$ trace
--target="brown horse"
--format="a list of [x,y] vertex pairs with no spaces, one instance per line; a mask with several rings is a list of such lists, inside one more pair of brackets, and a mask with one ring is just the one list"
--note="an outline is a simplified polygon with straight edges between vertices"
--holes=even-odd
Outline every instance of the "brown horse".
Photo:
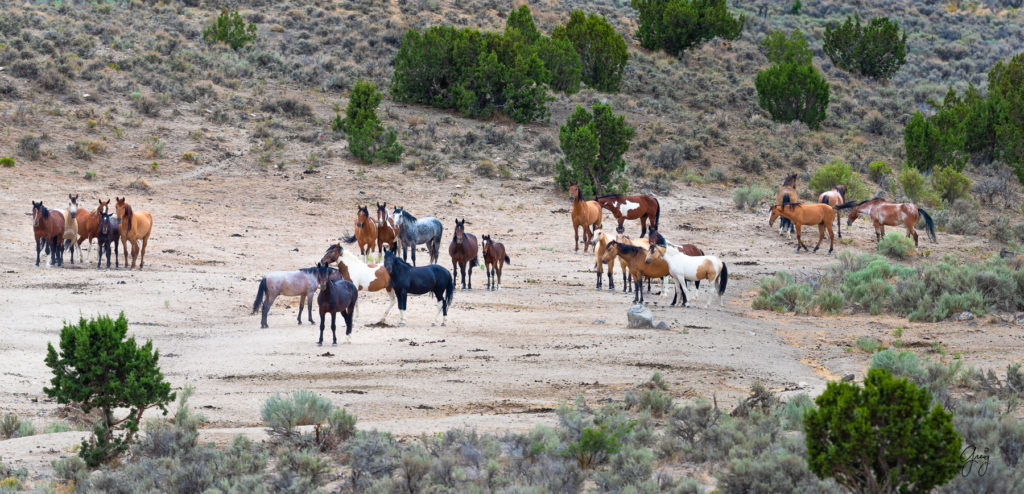
[[[846,202],[845,200],[845,196],[847,192],[847,185],[835,185],[831,190],[822,193],[819,197],[819,202],[821,203],[828,204],[834,208],[837,208]],[[841,231],[841,212],[837,209],[836,220],[838,238],[842,238]]]
[[576,181],[572,181],[569,188],[569,193],[570,197],[573,201],[573,205],[571,215],[575,236],[575,252],[578,252],[579,240],[579,229],[582,225],[584,236],[584,253],[586,253],[593,236],[593,230],[602,228],[602,210],[600,204],[595,201],[584,201],[581,190]]
[[[784,182],[777,195],[776,205],[781,206],[799,201],[798,193],[796,188],[797,184],[797,174],[788,175]],[[791,221],[787,218],[783,218],[780,222],[779,234],[787,233],[790,237],[794,230],[794,227]]]
[[641,224],[641,238],[645,236],[648,224],[652,228],[657,228],[660,218],[660,204],[657,199],[648,195],[636,195],[628,196],[617,194],[612,194],[599,197],[595,199],[601,207],[610,211],[618,222],[618,228],[622,227],[625,220],[639,219]]
[[791,203],[784,206],[773,205],[770,209],[771,214],[769,222],[770,227],[775,219],[781,217],[788,219],[794,224],[798,242],[797,253],[799,253],[801,246],[804,250],[808,250],[801,240],[801,229],[802,225],[818,226],[819,232],[819,239],[814,251],[815,252],[820,248],[824,235],[825,230],[827,229],[830,241],[830,249],[827,253],[832,254],[834,243],[834,236],[832,228],[832,222],[835,217],[835,209],[827,204],[815,203],[811,204]]
[[[131,242],[131,252],[132,260],[130,269],[134,269],[138,257],[140,271],[144,266],[144,257],[152,226],[152,216],[146,211],[134,212],[131,206],[126,203],[126,198],[116,198],[116,214],[120,222],[119,229],[125,256],[125,265],[128,266],[128,243]],[[138,244],[141,239],[141,252]]]
[[33,219],[33,228],[37,257],[35,266],[39,266],[40,258],[40,253],[44,248],[51,257],[49,265],[63,265],[63,251],[61,239],[65,229],[65,221],[62,212],[50,210],[43,205],[42,201],[38,202],[33,201],[32,215]]
[[[93,240],[98,238],[98,231],[101,220],[101,214],[106,211],[106,206],[103,201],[98,201],[99,205],[95,211],[91,212],[83,208],[79,208],[76,216],[78,233],[77,245],[81,256],[81,246],[83,242],[88,241],[88,253],[85,257],[85,262],[89,262]],[[77,206],[78,194],[73,196],[69,195],[73,205]],[[107,204],[110,204],[108,199]]]
[[382,204],[377,202],[377,218],[376,222],[377,232],[377,248],[378,254],[382,257],[385,246],[392,251],[396,250],[399,240],[398,229],[393,220],[388,214],[386,210],[386,202]]
[[[634,298],[633,302],[643,304],[644,300],[643,295],[642,281],[643,277],[652,278],[662,278],[670,274],[668,264],[662,259],[657,259],[647,262],[647,251],[641,248],[621,243],[617,241],[608,242],[605,255],[605,261],[609,261],[616,256],[627,261],[635,286]],[[661,296],[668,296],[664,289]]]
[[469,268],[469,282],[468,289],[472,290],[471,281],[473,268],[478,265],[478,247],[477,238],[473,235],[465,232],[465,218],[461,222],[456,218],[456,225],[453,239],[449,247],[449,251],[453,264],[453,282],[461,269],[462,283],[462,289],[467,289],[467,272],[466,267],[468,262]]
[[355,234],[343,240],[347,243],[357,242],[360,252],[363,257],[364,261],[368,261],[368,256],[372,253],[377,242],[378,236],[375,222],[369,217],[368,208],[366,206],[357,208],[357,217],[355,223]]
[[[341,278],[352,282],[358,290],[372,292],[383,290],[387,291],[390,301],[380,321],[382,325],[386,317],[397,301],[395,293],[390,284],[390,278],[387,271],[382,264],[364,264],[358,257],[343,249],[342,245],[337,244],[330,245],[318,265],[328,266],[336,261]],[[356,304],[356,313],[360,312]]]
[[885,235],[884,226],[898,226],[902,224],[906,229],[908,238],[913,237],[916,248],[918,244],[918,235],[914,227],[918,221],[920,217],[924,217],[928,233],[933,242],[937,242],[932,219],[925,210],[911,203],[892,203],[878,197],[857,204],[849,203],[841,205],[838,209],[850,209],[847,225],[851,225],[862,213],[872,220],[875,230],[877,243]]
[[494,242],[489,235],[482,235],[482,246],[485,268],[487,274],[487,290],[500,290],[502,270],[505,263],[511,264],[509,256],[506,254],[504,245],[499,242]]

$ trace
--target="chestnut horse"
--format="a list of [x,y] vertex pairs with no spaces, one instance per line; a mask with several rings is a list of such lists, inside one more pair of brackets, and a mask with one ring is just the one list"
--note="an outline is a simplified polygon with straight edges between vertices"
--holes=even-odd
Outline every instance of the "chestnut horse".
[[832,228],[832,222],[835,217],[835,209],[827,204],[815,203],[809,204],[791,203],[784,206],[773,205],[770,209],[771,214],[769,222],[770,227],[775,219],[781,217],[789,219],[794,224],[798,242],[797,253],[799,253],[801,246],[806,252],[807,248],[801,241],[801,229],[802,225],[818,226],[819,232],[819,239],[814,251],[815,252],[820,248],[824,235],[825,230],[827,229],[830,241],[830,249],[827,253],[832,254],[834,243],[834,236]]
[[[143,269],[145,252],[152,226],[152,216],[146,211],[134,212],[131,206],[125,202],[126,198],[116,198],[116,213],[120,222],[119,227],[123,249],[125,250],[125,264],[128,268],[128,242],[131,242],[132,250],[131,249],[132,261],[130,269],[134,269],[137,257],[139,261],[139,270]],[[141,253],[138,245],[141,239]]]
[[651,229],[657,228],[660,217],[660,204],[656,198],[648,195],[636,195],[628,196],[616,194],[602,196],[595,199],[601,207],[610,211],[618,222],[618,227],[622,228],[624,220],[633,220],[639,218],[641,226],[640,238],[644,238],[649,223]]
[[[88,241],[88,253],[85,257],[85,262],[88,262],[91,256],[91,249],[94,239],[98,239],[98,231],[101,220],[101,214],[107,210],[106,206],[110,201],[104,202],[98,200],[99,204],[96,210],[91,212],[83,208],[79,207],[76,219],[77,220],[78,236],[77,243],[80,255],[82,251],[81,246],[83,242]],[[73,204],[77,205],[78,194],[73,196],[69,195]]]
[[482,235],[483,250],[483,254],[487,276],[487,290],[500,290],[501,286],[501,276],[504,263],[511,264],[509,256],[506,254],[504,245],[499,242],[494,242],[489,235]]
[[[799,198],[796,187],[797,183],[797,174],[794,173],[788,176],[784,181],[777,195],[776,205],[783,206],[787,204],[799,202]],[[779,234],[787,233],[789,239],[794,230],[794,226],[788,218],[783,218],[780,222]]]
[[[647,253],[644,249],[616,241],[608,242],[605,255],[605,260],[610,260],[616,256],[627,261],[635,286],[634,298],[633,302],[643,304],[644,300],[643,295],[642,281],[643,277],[652,278],[662,278],[670,274],[669,267],[665,260],[659,259],[647,262]],[[663,288],[662,295],[667,297],[667,293]]]
[[398,246],[399,238],[398,229],[393,220],[388,214],[386,210],[386,202],[382,204],[377,202],[377,218],[376,222],[377,232],[377,251],[382,260],[385,246],[391,250],[395,250]]
[[63,266],[63,250],[61,240],[65,227],[65,221],[62,212],[50,210],[43,205],[42,201],[38,202],[33,201],[32,217],[37,257],[35,266],[39,266],[40,258],[40,253],[44,248],[51,257],[49,264]]
[[857,204],[849,203],[841,205],[838,209],[851,209],[847,222],[849,227],[862,213],[872,220],[875,230],[877,243],[885,235],[884,226],[904,225],[907,231],[907,236],[914,239],[915,247],[918,247],[918,235],[914,227],[921,216],[924,218],[928,233],[933,242],[937,242],[932,218],[924,210],[911,203],[892,203],[878,197]]
[[[834,208],[838,208],[845,203],[845,196],[847,192],[847,185],[835,185],[831,190],[822,193],[819,197],[819,202],[821,203],[828,204]],[[836,218],[837,234],[838,238],[842,238],[841,231],[841,212],[837,209]]]
[[[390,284],[390,278],[383,265],[371,264],[365,264],[354,255],[347,251],[339,244],[332,244],[327,250],[318,265],[329,265],[336,262],[341,278],[352,282],[358,290],[373,292],[385,290],[390,298],[389,304],[378,324],[383,324],[386,318],[396,303],[396,295]],[[358,315],[359,309],[358,302],[355,309]]]
[[365,205],[364,207],[357,207],[357,217],[355,221],[355,231],[354,235],[343,239],[347,243],[357,242],[364,261],[369,262],[369,256],[373,251],[377,241],[377,230],[375,222],[369,217],[368,209]]
[[593,231],[602,228],[602,209],[599,203],[595,201],[584,201],[581,190],[576,181],[572,181],[569,188],[569,195],[573,202],[571,217],[574,229],[575,237],[575,252],[578,252],[579,240],[579,229],[582,225],[584,236],[584,253],[586,253],[593,236]]
[[468,289],[472,291],[471,280],[473,268],[478,265],[478,245],[477,238],[472,234],[466,233],[464,228],[465,224],[465,218],[461,222],[457,218],[453,239],[449,247],[449,253],[453,263],[453,269],[452,271],[453,281],[461,269],[462,289],[467,289],[467,272],[466,267],[468,262],[469,268],[469,280]]

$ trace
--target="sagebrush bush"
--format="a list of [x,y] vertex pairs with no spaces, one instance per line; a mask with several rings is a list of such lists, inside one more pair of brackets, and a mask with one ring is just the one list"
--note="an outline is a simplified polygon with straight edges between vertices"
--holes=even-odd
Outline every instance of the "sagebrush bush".
[[868,175],[871,180],[877,183],[881,181],[883,177],[887,177],[892,174],[892,169],[883,161],[874,161],[868,164]]
[[752,211],[759,210],[760,207],[773,199],[774,195],[773,191],[767,187],[759,186],[742,186],[734,189],[732,196],[733,201],[737,208],[741,210],[745,208]]
[[925,179],[917,169],[911,166],[904,165],[900,173],[898,179],[905,195],[914,202],[923,203],[930,205],[936,205],[940,202],[938,197],[932,190],[927,187]]
[[877,249],[880,254],[896,259],[903,260],[914,250],[914,244],[913,240],[902,233],[896,232],[889,232],[878,242]]
[[940,169],[936,169],[932,175],[931,181],[936,194],[948,203],[952,203],[958,199],[968,197],[971,186],[971,181],[952,166],[947,166]]
[[810,304],[824,313],[831,314],[837,314],[842,310],[845,304],[845,298],[841,292],[827,288],[821,288],[814,296]]
[[0,438],[7,439],[30,436],[36,433],[34,425],[29,421],[21,419],[16,415],[7,412],[0,420]]
[[783,63],[774,65],[756,75],[755,84],[758,95],[759,105],[770,114],[773,120],[787,123],[798,119],[812,129],[818,129],[826,116],[830,95],[829,84],[811,64],[801,65],[793,63]]
[[41,156],[41,139],[38,137],[30,135],[24,135],[18,141],[18,154],[33,161],[38,160]]
[[[287,444],[307,442],[311,439],[314,446],[326,450],[344,442],[353,435],[356,418],[343,409],[335,409],[330,401],[308,390],[297,390],[289,396],[273,395],[264,404],[261,414],[271,436]],[[311,437],[304,437],[294,428],[304,425],[313,425],[313,433]]]

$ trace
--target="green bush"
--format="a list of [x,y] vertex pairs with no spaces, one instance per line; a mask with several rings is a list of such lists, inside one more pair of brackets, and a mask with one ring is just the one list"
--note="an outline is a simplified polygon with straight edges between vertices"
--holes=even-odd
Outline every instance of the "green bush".
[[835,186],[841,184],[847,186],[846,201],[863,201],[869,199],[870,195],[859,174],[855,173],[849,165],[837,159],[819,168],[813,173],[809,182],[809,188],[818,194],[830,190]]
[[505,37],[520,49],[531,51],[537,54],[546,69],[546,77],[541,81],[549,85],[553,89],[569,94],[573,94],[579,91],[582,74],[582,68],[579,55],[569,40],[562,37],[551,37],[543,36],[537,28],[528,6],[523,5],[511,12],[506,22]]
[[971,185],[971,181],[951,166],[936,170],[931,177],[932,184],[935,191],[942,199],[951,204],[957,199],[968,197]]
[[839,313],[843,308],[845,304],[845,299],[841,292],[826,288],[821,288],[814,296],[810,304],[816,307],[824,313],[833,314]]
[[239,50],[249,43],[256,40],[257,36],[257,29],[254,23],[245,23],[240,14],[236,11],[229,12],[227,9],[223,9],[214,22],[214,23],[202,32],[204,41],[208,43],[225,43],[235,50]]
[[10,157],[0,157],[0,166],[7,167],[14,167],[15,163],[14,159]]
[[837,26],[832,24],[826,26],[823,41],[823,50],[835,66],[847,71],[878,79],[888,79],[906,62],[906,32],[901,33],[898,24],[885,17],[876,17],[871,19],[867,26],[862,26],[859,15],[855,13],[853,17],[848,16],[843,24]]
[[875,161],[868,164],[869,171],[868,173],[871,180],[877,183],[881,181],[883,177],[887,177],[892,174],[892,169],[883,161]]
[[949,481],[962,469],[960,434],[953,428],[953,416],[937,404],[932,407],[932,394],[905,379],[897,379],[882,369],[871,369],[862,387],[854,383],[829,382],[825,391],[815,400],[818,407],[807,412],[804,428],[806,434],[807,460],[810,470],[822,478],[833,478],[841,485],[854,492],[869,492],[872,486],[881,486],[894,492],[926,492]]
[[938,205],[940,201],[937,195],[931,190],[927,188],[925,179],[915,167],[905,165],[900,172],[898,179],[905,195],[913,201],[919,203],[924,203],[930,205]]
[[867,353],[872,354],[879,350],[880,346],[880,342],[872,338],[864,337],[859,337],[855,342],[855,346],[859,349]]
[[878,253],[888,257],[901,260],[905,259],[914,249],[914,245],[913,240],[907,237],[904,233],[896,232],[887,233],[878,243],[877,247]]
[[771,278],[763,278],[760,283],[758,294],[752,303],[752,308],[759,310],[772,310],[780,312],[793,312],[800,314],[813,307],[812,303],[813,293],[809,283],[797,283],[787,271],[779,271]]
[[572,181],[576,181],[586,196],[627,191],[628,187],[622,174],[626,164],[623,155],[628,150],[635,131],[634,127],[626,123],[624,116],[614,115],[610,105],[594,104],[592,113],[579,105],[560,128],[559,135],[560,147],[566,158],[556,164],[556,183],[566,190]]
[[580,10],[575,10],[570,15],[570,19],[566,24],[555,29],[552,34],[553,39],[567,39],[578,53],[582,68],[582,79],[588,86],[604,92],[618,92],[625,67],[629,57],[625,40],[611,26],[605,17],[594,14],[586,15]]
[[[1024,184],[1024,83],[1024,52],[1017,54],[1005,63],[998,61],[988,74],[989,106],[994,112],[991,122],[995,132],[995,141],[999,157],[1014,169],[1020,182]],[[974,128],[984,128],[976,124]],[[984,116],[978,119],[985,121]]]
[[799,29],[794,29],[789,37],[782,31],[772,30],[759,45],[762,51],[771,63],[780,64],[811,65],[813,53],[809,47],[805,38]]
[[[116,321],[102,315],[89,321],[81,317],[77,324],[65,324],[60,333],[59,352],[49,343],[45,362],[55,375],[50,382],[53,387],[44,387],[44,392],[62,404],[74,403],[86,413],[98,408],[101,418],[95,426],[93,438],[82,442],[79,454],[91,468],[119,456],[133,441],[143,414],[148,408],[157,408],[166,414],[166,405],[175,398],[158,365],[159,354],[150,341],[139,347],[133,337],[125,339],[127,331],[127,322],[122,312]],[[119,408],[129,408],[127,417],[115,420],[114,411]],[[114,435],[117,430],[124,431],[124,436]]]
[[344,120],[339,114],[331,125],[334,131],[344,130],[348,134],[349,148],[353,155],[365,163],[377,161],[398,162],[404,149],[397,141],[397,135],[394,129],[388,128],[386,132],[377,114],[377,109],[383,97],[382,93],[377,91],[375,83],[364,81],[357,81],[350,93]]
[[737,208],[741,210],[745,208],[749,210],[757,210],[763,204],[774,198],[774,192],[766,187],[760,186],[741,186],[733,190],[732,198]]
[[679,56],[686,50],[705,41],[718,37],[731,40],[740,39],[745,22],[745,16],[733,17],[726,8],[726,0],[632,0],[631,5],[638,12],[639,28],[636,34],[643,48],[650,50],[661,49],[674,56]]
[[773,120],[782,122],[801,121],[813,129],[817,129],[825,118],[829,100],[829,85],[813,65],[799,65],[791,63],[780,63],[772,66],[758,74],[755,80],[755,85],[758,93],[759,105],[771,115]]
[[566,450],[566,454],[577,461],[579,467],[585,470],[604,462],[611,455],[618,451],[620,444],[618,436],[614,432],[601,427],[586,427],[582,431],[578,440],[569,444]]

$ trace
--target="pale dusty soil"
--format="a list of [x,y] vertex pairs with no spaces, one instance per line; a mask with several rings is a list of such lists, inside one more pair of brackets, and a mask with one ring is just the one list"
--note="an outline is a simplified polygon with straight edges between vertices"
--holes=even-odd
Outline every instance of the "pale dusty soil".
[[[198,390],[190,402],[209,419],[207,437],[222,441],[241,428],[260,438],[260,407],[269,395],[306,387],[357,413],[362,428],[379,427],[407,436],[465,425],[484,431],[522,429],[553,420],[552,408],[581,394],[596,403],[621,398],[625,390],[661,371],[678,399],[711,398],[730,408],[757,379],[778,390],[821,392],[827,380],[864,372],[867,354],[843,349],[865,334],[887,341],[895,327],[907,328],[902,339],[922,352],[936,342],[973,365],[1000,368],[1022,357],[1020,329],[1001,322],[914,324],[903,319],[855,314],[836,317],[779,315],[749,309],[758,279],[784,268],[798,275],[823,269],[834,259],[824,253],[794,255],[794,245],[768,227],[765,214],[735,211],[725,186],[678,187],[662,200],[662,233],[672,241],[695,243],[729,263],[730,279],[724,308],[704,309],[705,291],[694,308],[667,307],[669,299],[650,294],[648,305],[670,331],[625,329],[631,295],[594,289],[593,256],[574,254],[567,199],[545,177],[531,181],[464,180],[471,172],[459,168],[444,182],[399,167],[369,168],[360,178],[354,164],[336,158],[312,175],[293,167],[281,173],[258,169],[248,158],[228,158],[207,166],[170,165],[158,172],[111,160],[94,183],[69,175],[83,165],[65,163],[43,166],[28,164],[0,171],[0,411],[33,418],[39,429],[56,419],[57,405],[42,393],[50,375],[43,362],[47,342],[56,342],[63,320],[125,311],[135,338],[154,340],[164,373],[176,390],[189,383]],[[484,291],[485,272],[475,271],[472,291],[457,291],[447,327],[430,327],[435,305],[426,297],[410,298],[408,327],[366,327],[378,319],[387,299],[382,293],[364,294],[351,345],[317,347],[315,326],[295,323],[296,299],[278,299],[265,330],[250,311],[260,277],[267,271],[313,266],[329,243],[351,232],[357,205],[379,201],[406,206],[414,215],[439,217],[446,227],[441,264],[451,268],[446,250],[455,218],[467,218],[470,233],[491,234],[506,245],[511,258],[500,293]],[[97,198],[126,195],[135,209],[151,211],[155,224],[143,271],[97,271],[94,266],[34,267],[29,200],[64,208],[67,192],[79,192],[91,208]],[[0,442],[3,462],[40,472],[79,439],[75,432]],[[951,251],[985,256],[998,248],[981,239],[941,235],[925,263]],[[858,223],[845,234],[853,249],[872,249],[870,226]],[[150,194],[126,187],[138,175],[154,184]],[[636,236],[638,227],[632,222],[626,232]],[[397,325],[397,310],[388,321]]]

